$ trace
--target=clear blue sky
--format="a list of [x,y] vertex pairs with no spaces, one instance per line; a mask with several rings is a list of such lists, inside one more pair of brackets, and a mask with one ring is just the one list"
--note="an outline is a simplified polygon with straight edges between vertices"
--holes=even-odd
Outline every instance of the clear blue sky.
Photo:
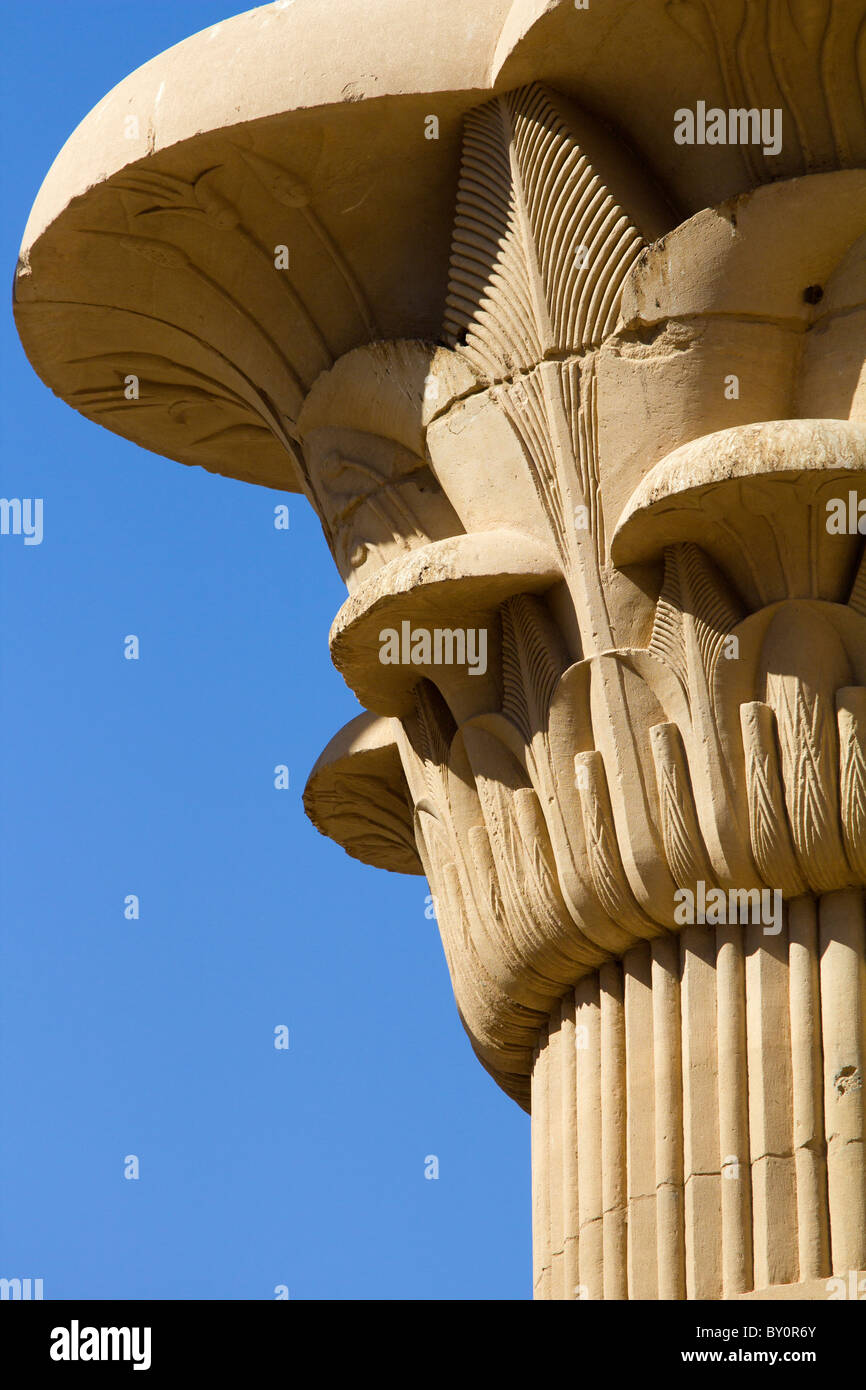
[[[292,1298],[529,1298],[531,1289],[528,1119],[481,1070],[458,1021],[435,923],[424,918],[425,880],[367,869],[317,833],[302,814],[303,782],[323,746],[359,707],[328,660],[327,629],[345,595],[314,515],[302,500],[215,477],[150,454],[85,420],[50,394],[26,362],[7,306],[1,328],[2,496],[44,498],[43,544],[0,536],[0,718],[3,728],[0,934],[0,1276],[43,1278],[45,1298],[269,1299],[285,1283]],[[224,0],[57,1],[3,9],[2,257],[9,286],[27,213],[56,152],[87,111],[127,73],[182,38],[236,12]],[[290,501],[290,531],[273,530],[273,506]],[[273,789],[275,764],[290,766],[291,790]],[[140,661],[123,659],[123,638],[140,636]],[[140,1180],[123,1178],[125,1155],[139,1155]],[[124,898],[140,895],[141,919],[125,920]],[[440,1158],[439,1181],[424,1180],[426,1154]],[[290,1028],[290,1050],[273,1049],[277,1024]]]

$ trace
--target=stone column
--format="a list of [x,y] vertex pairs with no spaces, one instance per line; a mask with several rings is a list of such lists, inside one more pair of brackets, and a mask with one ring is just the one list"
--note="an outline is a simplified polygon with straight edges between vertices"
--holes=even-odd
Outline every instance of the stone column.
[[[428,877],[460,1016],[483,1067],[532,1117],[534,1292],[555,1299],[827,1297],[829,1280],[866,1267],[862,1081],[866,998],[866,374],[866,120],[853,5],[779,6],[772,0],[610,0],[587,8],[530,0],[440,5],[435,34],[415,36],[416,8],[381,0],[377,80],[358,81],[367,33],[341,12],[312,22],[268,6],[193,39],[127,80],[80,128],[53,168],[30,220],[16,282],[16,311],[25,348],[48,383],[88,415],[152,449],[260,484],[302,491],[316,509],[349,595],[330,631],[334,663],[368,711],[336,736],[313,769],[304,798],[312,822],[364,862]],[[213,94],[205,79],[235,57],[238,87]],[[134,114],[148,132],[143,147],[124,152],[119,129]],[[172,84],[200,67],[203,89],[171,107]],[[299,79],[290,101],[283,86],[286,63]],[[255,101],[242,74],[258,70]]]

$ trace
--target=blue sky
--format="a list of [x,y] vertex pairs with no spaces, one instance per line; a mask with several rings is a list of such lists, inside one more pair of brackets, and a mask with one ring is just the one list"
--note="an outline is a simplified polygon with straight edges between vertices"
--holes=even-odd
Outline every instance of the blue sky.
[[[152,455],[88,422],[50,394],[26,362],[7,306],[0,330],[1,496],[45,499],[43,544],[0,536],[0,717],[4,734],[0,817],[0,1277],[43,1278],[45,1298],[270,1299],[282,1283],[294,1298],[525,1299],[531,1289],[528,1119],[481,1070],[458,1021],[435,923],[424,916],[426,881],[360,866],[308,823],[300,800],[306,776],[328,739],[360,708],[328,660],[327,630],[345,594],[314,515],[303,500],[219,478]],[[110,87],[161,50],[234,12],[222,0],[150,0],[142,7],[105,0],[58,0],[4,10],[2,255],[10,285],[22,231],[42,179],[67,136]],[[290,530],[273,530],[273,506],[289,501]],[[125,635],[140,637],[140,660],[123,659]],[[273,768],[290,767],[290,790],[274,790]],[[123,917],[127,894],[140,896],[140,920]],[[290,1029],[289,1051],[274,1050],[275,1026]],[[124,1179],[124,1158],[138,1155],[140,1179]],[[438,1155],[440,1179],[424,1179],[426,1155]]]

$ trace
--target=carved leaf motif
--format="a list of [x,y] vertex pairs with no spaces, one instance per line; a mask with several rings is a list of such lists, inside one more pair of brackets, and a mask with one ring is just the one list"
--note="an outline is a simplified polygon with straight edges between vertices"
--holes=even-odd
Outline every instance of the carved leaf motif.
[[116,381],[105,387],[83,387],[69,395],[80,401],[82,409],[129,409],[128,403],[122,395],[127,373],[136,373],[144,386],[142,404],[146,405],[151,401],[164,407],[181,424],[187,423],[182,411],[184,405],[230,406],[249,416],[253,413],[249,402],[239,393],[212,376],[159,354],[138,351],[124,354],[114,352],[95,354],[68,359],[69,366],[104,365],[116,374]]
[[848,660],[838,636],[812,607],[787,605],[776,616],[768,629],[762,658],[766,671],[767,703],[775,709],[779,737],[781,774],[793,844],[802,872],[813,891],[826,892],[846,886],[851,878],[842,844],[838,812],[839,776],[835,698],[837,689],[850,681]]
[[[591,739],[588,680],[572,679],[555,713],[553,707],[557,692],[563,689],[564,671],[570,664],[562,637],[543,604],[529,596],[519,596],[502,606],[503,700],[501,726],[485,721],[493,732],[510,744],[509,729],[523,745],[517,754],[524,763],[542,812],[553,851],[560,888],[575,926],[589,942],[603,943],[605,949],[627,949],[637,939],[621,920],[611,920],[592,888],[592,881],[574,812],[573,756],[578,727],[583,727],[582,738]],[[557,732],[552,738],[552,720]]]
[[562,639],[542,604],[530,596],[520,595],[506,601],[502,607],[502,642],[503,714],[513,722],[530,745],[538,732],[547,728],[551,703],[556,686],[568,662]]
[[82,229],[82,235],[109,238],[128,251],[164,269],[187,271],[207,297],[216,297],[251,328],[256,337],[265,345],[278,365],[285,386],[292,396],[293,413],[299,409],[305,390],[300,377],[287,357],[283,346],[249,308],[244,298],[238,296],[199,266],[182,248],[159,239],[100,229]]
[[844,843],[848,861],[862,883],[866,883],[866,687],[847,687],[837,691],[837,702],[840,745],[840,801]]
[[740,710],[744,746],[746,784],[749,808],[752,853],[765,886],[779,889],[789,898],[798,897],[806,891],[806,885],[797,865],[786,820],[783,791],[777,756],[773,710],[761,702],[743,703]]
[[437,690],[429,681],[423,680],[415,687],[416,727],[418,735],[419,753],[424,765],[425,774],[430,791],[436,800],[442,798],[451,742],[455,729],[453,719]]
[[[540,1019],[532,1012],[538,1003],[549,1008],[550,983],[538,976],[543,998],[537,1000],[521,986],[523,957],[516,943],[512,964],[502,969],[509,939],[530,919],[515,912],[513,880],[503,873],[498,848],[492,858],[484,827],[472,826],[472,815],[482,816],[476,789],[468,790],[458,774],[456,795],[451,794],[454,725],[448,710],[435,687],[423,680],[416,689],[416,715],[404,724],[408,736],[401,747],[407,779],[415,799],[419,853],[433,891],[458,1006],[472,1036],[488,1047],[495,1047],[500,1060],[512,1048],[516,1053],[528,1046]],[[491,881],[490,863],[496,862],[496,882]],[[495,931],[497,921],[504,925],[500,934]],[[501,832],[501,819],[497,819],[496,834]]]
[[137,212],[135,216],[142,217],[174,213],[206,219],[217,231],[233,231],[240,225],[240,214],[232,202],[213,186],[213,176],[223,166],[215,166],[202,172],[193,183],[155,170],[137,169],[112,181],[112,188],[144,196],[156,201],[152,205]]
[[[549,358],[583,354],[603,341],[616,324],[624,281],[646,242],[604,183],[575,135],[575,118],[557,93],[535,84],[489,102],[467,116],[444,326],[445,338],[459,348],[483,381],[495,385],[494,396],[513,426],[560,559],[574,595],[585,655],[613,646],[608,612],[599,573],[602,552],[594,384],[589,370],[585,389],[578,366]],[[588,509],[590,527],[577,529],[572,520],[576,503]]]
[[699,546],[690,542],[666,547],[664,581],[658,601],[649,651],[675,673],[691,706],[711,695],[714,675],[725,641],[741,618],[740,609],[716,570]]
[[512,1060],[516,1071],[523,1071],[524,1053],[530,1048],[541,1017],[508,994],[490,974],[479,955],[476,944],[480,933],[477,909],[484,905],[474,900],[472,884],[466,872],[466,862],[455,840],[452,825],[439,817],[432,805],[418,805],[416,812],[416,832],[419,853],[437,905],[437,921],[460,1015],[478,1053],[488,1067],[494,1061]]
[[552,998],[557,991],[557,983],[536,969],[521,947],[512,930],[514,924],[500,887],[499,873],[493,855],[485,825],[476,825],[469,828],[468,836],[474,881],[477,886],[478,911],[474,921],[478,954],[488,967],[491,977],[506,985],[508,994],[525,1007],[540,1011],[544,1017],[548,1014]]
[[[498,928],[497,935],[499,940],[504,942],[511,941],[507,929],[507,921],[495,867],[490,848],[489,838],[483,825],[469,827],[469,841],[476,882],[480,885],[481,902],[491,922]],[[519,961],[515,952],[512,962],[516,975],[519,975]]]
[[613,921],[643,939],[659,934],[659,927],[642,913],[632,894],[623,868],[611,808],[604,762],[598,750],[576,754],[574,765],[577,777],[589,872],[600,902]]
[[508,747],[507,730],[514,728],[501,718],[496,722],[484,717],[463,724],[461,731],[483,814],[505,912],[505,922],[518,950],[532,965],[551,996],[575,977],[575,967],[597,965],[605,956],[575,924],[562,893],[558,865],[537,793],[526,784],[526,774]]
[[354,302],[370,339],[377,338],[379,333],[363,289],[348,261],[312,207],[310,191],[297,176],[270,160],[244,149],[239,149],[240,156],[277,203],[288,209],[296,210],[304,219],[329,257],[336,273],[343,282]]
[[467,354],[493,382],[535,365],[550,351],[581,350],[600,341],[614,327],[623,281],[645,243],[595,172],[571,132],[564,104],[555,94],[536,84],[486,104],[467,118],[445,326],[453,345],[465,338]]
[[680,887],[691,887],[698,881],[714,883],[700,832],[688,770],[678,729],[673,723],[655,725],[650,732],[659,798],[662,836],[667,859],[674,879]]
[[[742,616],[739,602],[713,563],[695,543],[684,543],[665,549],[665,574],[648,653],[676,677],[689,710],[685,722],[669,709],[669,717],[678,722],[685,749],[683,779],[704,790],[692,834],[702,840],[718,880],[742,881],[743,873],[753,873],[746,850],[748,833],[741,799],[719,730],[726,681],[718,671],[722,655]],[[675,841],[669,851],[676,856]],[[654,680],[661,697],[663,688]],[[673,821],[667,827],[673,834]]]
[[812,867],[811,876],[817,888],[835,886],[832,870],[832,855],[827,854],[824,847],[833,823],[832,812],[827,786],[833,764],[832,734],[827,711],[819,697],[811,697],[799,680],[783,677],[771,677],[768,683],[768,701],[776,710],[789,815],[799,853]]

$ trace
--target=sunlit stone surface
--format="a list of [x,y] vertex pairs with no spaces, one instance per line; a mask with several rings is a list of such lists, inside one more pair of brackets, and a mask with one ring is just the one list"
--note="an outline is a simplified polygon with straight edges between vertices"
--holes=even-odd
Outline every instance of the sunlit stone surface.
[[47,384],[84,414],[152,451],[256,484],[303,492],[316,509],[349,595],[330,632],[334,663],[369,712],[336,735],[311,774],[304,800],[313,823],[366,863],[428,877],[461,1018],[484,1067],[532,1116],[535,1294],[550,1299],[827,1298],[829,1280],[866,1267],[863,1105],[866,907],[866,133],[861,0],[779,4],[769,0],[457,0],[298,3],[257,8],[190,39],[131,75],[88,116],[59,155],[31,212],[15,282],[16,316],[28,355]]

